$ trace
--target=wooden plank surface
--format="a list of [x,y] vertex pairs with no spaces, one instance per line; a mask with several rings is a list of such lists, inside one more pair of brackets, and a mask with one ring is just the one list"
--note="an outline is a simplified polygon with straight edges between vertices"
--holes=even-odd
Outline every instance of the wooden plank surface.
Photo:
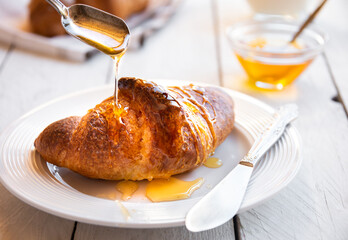
[[[343,0],[330,1],[317,20],[332,36],[325,53],[327,58],[319,57],[305,73],[293,85],[281,92],[261,92],[251,88],[245,82],[245,75],[228,45],[224,32],[227,26],[251,16],[251,12],[245,0],[186,0],[168,25],[146,41],[144,48],[137,51],[127,53],[121,62],[121,76],[133,76],[147,79],[160,78],[208,82],[214,84],[219,84],[220,80],[224,86],[244,92],[264,101],[275,107],[290,102],[296,102],[300,108],[300,117],[294,124],[301,132],[303,144],[303,165],[297,177],[283,190],[271,200],[251,210],[239,215],[241,224],[241,235],[243,239],[348,239],[348,183],[347,138],[348,124],[343,105],[330,100],[339,93],[344,104],[348,103],[348,85],[345,79],[347,71],[347,41],[346,14],[347,2]],[[54,98],[75,91],[111,82],[111,62],[107,56],[99,55],[82,64],[53,59],[18,50],[14,46],[0,45],[0,131],[13,121],[29,110]],[[126,229],[102,227],[88,224],[78,223],[74,233],[74,222],[42,212],[18,200],[0,184],[0,239],[92,239],[234,239],[234,228],[232,220],[218,228],[201,233],[194,234],[187,231],[184,227],[160,229]],[[219,22],[218,29],[219,35],[215,36],[214,23]],[[218,45],[214,40],[218,36]],[[215,13],[214,4],[218,5]]]
[[234,239],[233,222],[231,221],[217,228],[207,231],[198,233],[194,233],[190,232],[184,227],[180,227],[160,229],[125,229],[117,228],[97,227],[91,228],[81,224],[83,226],[78,225],[77,230],[75,235],[75,239],[103,239],[107,240],[111,239],[130,240],[136,240],[140,239],[147,240],[164,240],[171,239],[176,240],[180,239],[187,240],[195,240],[210,239],[229,240]]
[[31,109],[52,99],[66,94],[99,85],[105,84],[109,67],[108,57],[98,55],[89,61],[83,64],[57,60],[14,49],[7,57],[5,65],[0,74],[0,91],[2,100],[0,103],[0,130],[12,121],[16,119]]
[[219,13],[221,37],[221,60],[223,71],[223,81],[225,86],[247,93],[275,107],[286,103],[293,102],[297,103],[300,108],[300,116],[294,124],[302,135],[302,145],[303,165],[296,178],[284,189],[271,200],[251,210],[239,215],[241,224],[241,239],[348,239],[348,233],[347,226],[348,214],[346,207],[348,203],[347,177],[348,161],[346,161],[348,140],[346,136],[348,129],[347,120],[342,105],[331,100],[337,93],[331,77],[329,69],[323,57],[319,57],[310,67],[293,85],[281,92],[261,92],[250,87],[246,82],[246,76],[229,47],[223,32],[227,26],[237,21],[250,17],[247,4],[241,11],[242,1],[240,1],[238,11],[236,11],[237,2],[225,0],[219,0]]
[[320,29],[324,30],[328,34],[329,40],[326,46],[326,51],[325,51],[329,67],[334,81],[338,90],[338,94],[340,99],[344,105],[347,115],[348,113],[348,83],[347,79],[348,73],[348,46],[347,42],[348,38],[348,17],[347,13],[348,5],[348,1],[344,0],[336,0],[334,1],[329,1],[325,9],[321,14],[316,23]]
[[[61,95],[102,84],[106,83],[106,77],[109,66],[107,58],[100,55],[83,64],[72,63],[44,57],[30,53],[17,50],[15,47],[9,51],[9,46],[1,46],[0,51],[0,85],[0,131],[13,121],[31,109]],[[0,240],[15,239],[31,239],[35,240],[40,239],[70,239],[73,231],[74,225],[73,221],[63,219],[41,211],[26,204],[21,201],[8,192],[1,184],[0,187]]]
[[120,72],[121,76],[133,76],[146,79],[167,79],[196,81],[219,84],[218,75],[218,66],[216,60],[216,55],[212,9],[212,0],[186,0],[178,9],[176,13],[165,27],[147,39],[143,48],[138,51],[130,51],[123,56]]
[[12,49],[11,44],[0,43],[0,72],[2,68],[3,68],[6,61],[5,60],[9,53],[9,52],[13,51],[11,49],[11,47]]

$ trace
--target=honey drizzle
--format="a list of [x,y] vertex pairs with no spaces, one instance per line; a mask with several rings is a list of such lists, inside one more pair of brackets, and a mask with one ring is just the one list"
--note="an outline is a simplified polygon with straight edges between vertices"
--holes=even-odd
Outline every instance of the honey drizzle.
[[[215,148],[216,140],[216,135],[215,131],[213,127],[213,121],[216,122],[216,114],[215,110],[211,104],[211,106],[214,111],[214,117],[212,120],[209,113],[207,109],[202,105],[197,102],[189,93],[184,90],[190,97],[188,100],[192,102],[194,104],[199,107],[202,112],[203,110],[203,117],[207,123],[209,127],[212,138],[213,146],[213,148]],[[201,94],[203,99],[204,99],[204,92],[200,91],[195,91],[195,88],[194,91]]]
[[[178,105],[181,109],[183,109],[185,120],[188,122],[190,131],[194,139],[194,143],[197,155],[198,162],[199,160],[199,152],[200,154],[199,146],[199,142],[200,140],[196,137],[198,136],[200,139],[200,135],[199,137],[198,132],[196,128],[191,125],[193,124],[191,120],[190,122],[187,115],[188,113],[185,109],[184,105],[179,102],[175,97],[170,94],[168,94]],[[182,98],[185,98],[181,93],[176,91],[173,89],[171,89],[175,94]],[[193,127],[196,131],[197,133],[198,134],[196,135],[193,129]],[[170,89],[171,87],[167,88]]]
[[118,104],[118,85],[119,77],[118,75],[119,63],[123,55],[125,54],[126,50],[127,49],[123,49],[125,50],[115,55],[109,55],[113,60],[113,64],[114,68],[113,69],[115,86],[114,87],[114,111],[116,111],[121,108]]
[[[124,33],[123,35],[115,34],[115,29],[96,21],[93,19],[86,19],[77,23],[76,21],[74,31],[76,33],[76,37],[94,47],[112,58],[114,63],[114,76],[115,80],[114,101],[115,109],[118,108],[117,102],[118,92],[118,65],[121,58],[127,50],[127,45],[129,41],[130,34]],[[99,31],[95,29],[97,25],[100,27]]]
[[211,120],[211,122],[216,123],[216,115],[217,117],[215,109],[210,101],[203,95],[203,104],[207,103],[208,104],[210,105],[213,111],[214,115],[214,116]]
[[120,60],[122,56],[120,57],[116,55],[117,56],[112,56],[114,68],[112,69],[114,70],[113,73],[115,74],[113,74],[115,86],[114,87],[114,108],[118,108],[118,79],[118,68]]
[[[185,100],[193,104],[194,106],[199,108],[200,110],[201,115],[204,119],[208,125],[212,142],[213,150],[216,146],[216,134],[213,126],[213,122],[216,122],[216,114],[215,110],[211,104],[210,104],[214,112],[214,117],[212,120],[209,113],[207,109],[203,105],[199,104],[189,92],[183,88],[178,87],[174,86],[176,87],[170,87],[170,91],[171,90],[176,93],[180,96]],[[193,124],[196,131],[200,139],[202,134],[198,126],[196,126],[200,124],[195,121]],[[194,89],[195,92],[202,95],[203,99],[203,101],[210,102],[205,100],[204,99],[204,91],[198,90],[199,89]],[[198,156],[196,164],[200,162],[199,153],[199,152],[196,147],[197,154]],[[181,94],[177,91],[181,91],[183,94]],[[203,159],[207,158],[203,155]],[[183,96],[184,93],[187,97]],[[190,126],[192,128],[191,123]],[[192,132],[192,129],[191,132],[194,135]]]
[[[200,162],[200,144],[199,146],[200,138],[200,132],[197,127],[196,124],[189,115],[192,112],[190,111],[186,111],[187,107],[185,104],[183,105],[179,103],[181,108],[184,110],[184,115],[185,119],[188,123],[190,128],[191,135],[192,135],[194,139],[194,143],[197,155],[197,159],[196,164]],[[172,89],[172,91],[177,94],[184,99],[186,98],[180,93],[174,90],[173,86]]]
[[[194,87],[193,90],[195,92],[202,95],[203,100],[203,104],[207,103],[208,104],[210,105],[213,111],[214,115],[215,116],[211,119],[209,120],[212,121],[214,124],[216,121],[216,113],[215,109],[211,103],[204,94],[205,93],[205,89],[200,90],[196,88],[198,87],[197,86],[193,86],[192,84],[190,85]],[[209,116],[210,118],[210,115]]]
[[128,221],[130,217],[130,214],[128,210],[120,201],[116,200],[115,201],[121,210],[122,214],[124,217],[126,221]]

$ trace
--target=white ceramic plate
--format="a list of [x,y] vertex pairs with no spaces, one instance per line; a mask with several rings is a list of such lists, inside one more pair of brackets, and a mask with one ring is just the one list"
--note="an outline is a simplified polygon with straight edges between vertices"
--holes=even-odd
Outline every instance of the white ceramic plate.
[[[44,128],[52,122],[71,115],[83,115],[91,108],[113,93],[113,86],[107,86],[69,95],[50,102],[30,112],[16,121],[0,135],[0,175],[3,185],[12,193],[25,202],[37,208],[52,214],[73,220],[100,225],[133,228],[152,228],[184,225],[184,221],[187,211],[231,170],[248,150],[258,133],[271,117],[275,109],[249,96],[231,90],[225,89],[235,100],[236,125],[234,130],[222,145],[216,150],[215,155],[223,161],[223,166],[216,169],[207,168],[203,166],[191,172],[177,176],[181,179],[192,180],[202,176],[205,180],[203,185],[189,199],[169,202],[153,203],[146,199],[144,193],[146,182],[142,182],[139,189],[131,200],[127,202],[122,202],[122,207],[112,199],[120,199],[121,194],[115,190],[116,182],[112,181],[94,180],[83,177],[66,169],[57,167],[43,161],[33,146],[34,140]],[[239,212],[244,211],[257,205],[269,198],[286,186],[294,177],[301,163],[299,137],[297,130],[289,125],[284,135],[256,166],[247,190],[246,195]],[[178,81],[155,81],[161,84],[177,85],[186,82]],[[126,217],[122,209],[123,207],[128,210],[130,217]]]

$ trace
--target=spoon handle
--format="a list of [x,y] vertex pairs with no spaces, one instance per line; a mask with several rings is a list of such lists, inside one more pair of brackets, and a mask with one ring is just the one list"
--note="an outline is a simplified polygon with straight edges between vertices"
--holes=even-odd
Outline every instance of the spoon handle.
[[57,11],[62,17],[66,18],[68,17],[68,13],[67,8],[61,1],[57,0],[46,0],[49,4],[57,10]]
[[291,44],[291,43],[295,42],[295,41],[297,38],[307,26],[308,25],[310,24],[322,8],[325,4],[327,1],[328,0],[323,0],[322,2],[315,10],[306,20],[301,26],[300,28],[293,37],[289,43]]

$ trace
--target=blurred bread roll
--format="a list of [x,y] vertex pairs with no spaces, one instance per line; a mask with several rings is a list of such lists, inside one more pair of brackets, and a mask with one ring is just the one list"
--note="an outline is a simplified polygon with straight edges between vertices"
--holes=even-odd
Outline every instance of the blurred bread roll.
[[[53,7],[48,4],[45,0],[31,0],[29,4],[29,22],[31,27],[31,31],[38,34],[49,37],[66,34],[66,33],[61,24],[60,20],[60,16]],[[60,0],[67,6],[74,4],[84,4],[92,6],[100,9],[122,18],[122,19],[126,19],[133,14],[143,11],[147,6],[150,0],[69,0]]]
[[77,5],[78,4],[84,4],[89,5],[110,13],[119,17],[123,19],[127,19],[130,16],[135,13],[141,12],[142,11],[147,7],[149,0],[76,0]]

